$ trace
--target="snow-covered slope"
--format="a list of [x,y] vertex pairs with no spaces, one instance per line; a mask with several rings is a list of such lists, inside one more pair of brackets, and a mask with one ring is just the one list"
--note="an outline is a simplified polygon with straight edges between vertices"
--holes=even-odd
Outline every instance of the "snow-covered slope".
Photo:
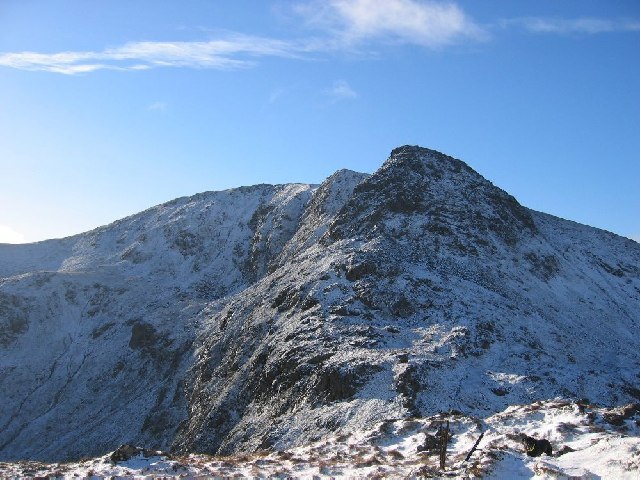
[[560,397],[582,399],[611,407],[639,399],[640,244],[613,234],[529,210],[460,161],[426,148],[400,147],[372,176],[341,170],[321,184],[248,187],[175,200],[97,230],[63,240],[0,248],[0,402],[0,458],[57,460],[105,453],[126,442],[181,452],[228,453],[299,446],[333,435],[362,431],[385,419],[431,416],[452,409],[484,419],[513,405]]
[[[179,199],[94,231],[66,239],[30,245],[2,245],[0,269],[4,278],[0,279],[0,389],[4,408],[0,410],[0,453],[10,458],[69,458],[106,451],[126,437],[167,447],[186,411],[182,379],[191,362],[191,345],[198,332],[198,312],[211,302],[243,289],[270,266],[293,234],[314,187],[307,185],[268,186],[264,185]],[[36,268],[33,259],[43,259]]]

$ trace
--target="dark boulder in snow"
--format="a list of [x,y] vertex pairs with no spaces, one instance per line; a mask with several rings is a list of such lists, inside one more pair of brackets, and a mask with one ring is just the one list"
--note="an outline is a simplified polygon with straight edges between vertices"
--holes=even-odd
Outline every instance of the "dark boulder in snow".
[[170,457],[167,453],[157,450],[152,450],[128,444],[123,444],[114,451],[111,454],[109,458],[113,463],[124,462],[136,457],[150,458],[153,457]]
[[546,439],[538,439],[525,435],[522,436],[522,441],[525,451],[528,456],[535,457],[540,456],[544,454],[550,456],[552,455],[552,447],[550,442]]
[[613,409],[603,414],[603,419],[608,423],[615,426],[623,426],[626,420],[629,420],[637,417],[640,421],[640,403],[631,403],[626,405]]
[[127,444],[123,444],[114,451],[110,456],[111,461],[115,463],[119,462],[128,461],[133,457],[142,454],[142,448],[136,447],[132,445]]

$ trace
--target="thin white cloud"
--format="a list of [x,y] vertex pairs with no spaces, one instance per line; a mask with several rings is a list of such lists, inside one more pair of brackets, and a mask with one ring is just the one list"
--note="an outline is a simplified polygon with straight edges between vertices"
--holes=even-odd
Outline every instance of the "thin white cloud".
[[426,0],[422,1],[412,0],[317,0],[297,7],[296,11],[304,17],[308,24],[331,32],[334,38],[341,41],[342,45],[356,46],[366,41],[376,40],[418,45],[431,48],[436,48],[452,44],[467,39],[479,40],[486,37],[487,33],[478,25],[455,3]]
[[107,49],[99,52],[62,52],[49,54],[32,52],[0,53],[0,66],[9,67],[24,70],[45,71],[72,75],[106,69],[115,70],[142,70],[159,67],[175,67],[233,69],[251,66],[254,58],[267,56],[288,57],[295,56],[297,48],[288,42],[275,39],[238,35],[232,35],[227,38],[202,42],[132,42],[116,48]]
[[168,105],[166,102],[155,102],[148,105],[147,110],[154,111],[165,111]]
[[640,243],[640,233],[633,235],[629,235],[628,238],[629,238],[639,243]]
[[587,17],[568,19],[536,17],[525,17],[521,18],[509,19],[502,21],[502,25],[506,27],[514,26],[522,28],[533,33],[569,35],[574,34],[584,34],[589,35],[607,33],[640,31],[640,21],[627,19],[611,19]]
[[353,99],[358,97],[357,92],[353,90],[346,80],[338,80],[333,83],[331,88],[325,92],[335,100]]
[[285,90],[280,88],[275,90],[271,92],[269,96],[268,101],[269,104],[273,104],[277,102],[285,93]]
[[25,239],[24,235],[16,231],[10,227],[6,225],[0,225],[0,243],[12,243],[10,244],[24,243]]
[[454,3],[428,0],[311,0],[293,8],[306,19],[306,25],[318,27],[322,33],[319,37],[308,37],[293,41],[247,35],[233,34],[210,41],[154,42],[131,42],[124,45],[99,51],[70,51],[49,53],[31,52],[14,52],[0,53],[0,66],[24,70],[43,71],[71,75],[106,70],[135,71],[163,67],[202,68],[227,70],[251,67],[259,57],[301,58],[313,54],[359,49],[367,42],[391,42],[436,48],[452,44],[464,39],[480,39],[487,34]]
[[538,34],[597,34],[613,32],[640,32],[640,21],[632,19],[612,19],[587,17],[568,19],[529,17],[505,19],[491,26],[480,26],[454,2],[435,0],[309,0],[290,8],[303,19],[306,26],[316,28],[320,35],[303,37],[295,41],[231,33],[210,41],[154,42],[133,42],[99,51],[70,51],[49,53],[33,52],[12,52],[0,53],[0,66],[23,70],[42,71],[71,75],[105,70],[136,71],[162,67],[201,68],[227,70],[251,67],[261,57],[304,58],[316,54],[329,54],[344,51],[357,52],[376,44],[395,44],[414,45],[433,49],[440,48],[467,40],[478,41],[489,37],[489,30],[496,27],[521,29]]

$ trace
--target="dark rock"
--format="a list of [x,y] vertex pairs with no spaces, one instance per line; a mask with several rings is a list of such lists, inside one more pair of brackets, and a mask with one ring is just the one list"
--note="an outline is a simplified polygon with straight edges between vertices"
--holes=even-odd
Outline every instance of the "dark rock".
[[299,303],[301,299],[299,291],[295,289],[287,287],[278,293],[278,294],[272,302],[271,306],[281,312],[290,310]]
[[552,255],[537,255],[532,252],[528,252],[525,256],[531,266],[531,271],[539,277],[547,281],[554,277],[560,271],[558,259]]
[[8,295],[0,292],[0,346],[7,346],[20,335],[26,332],[28,328],[28,313],[23,300],[19,297],[15,295]]
[[425,439],[423,443],[417,447],[417,452],[421,452],[434,453],[438,452],[440,447],[440,440],[438,436],[433,435],[429,434],[425,434]]
[[156,410],[153,410],[146,416],[141,431],[150,433],[153,437],[158,437],[160,436],[171,427],[170,421],[171,415],[166,409],[160,409]]
[[492,388],[491,391],[497,396],[504,396],[508,394],[509,392],[509,390],[502,387],[498,387],[496,388]]
[[143,449],[129,444],[124,444],[119,447],[111,454],[110,458],[112,462],[116,463],[130,460],[133,457],[142,454]]
[[555,456],[558,457],[563,455],[567,453],[573,452],[576,450],[566,445],[564,445],[556,454]]
[[100,337],[103,334],[114,326],[115,326],[115,322],[108,322],[98,327],[92,331],[91,336],[92,339],[96,339]]
[[397,392],[401,394],[403,405],[410,412],[417,415],[416,401],[417,395],[421,388],[419,380],[419,376],[415,365],[407,364],[406,368],[395,377],[395,388]]
[[626,420],[633,418],[635,415],[640,413],[640,403],[632,403],[627,405],[617,408],[603,414],[603,419],[608,423],[614,426],[623,426]]
[[640,400],[640,389],[636,388],[631,385],[627,385],[623,387],[623,390],[629,395],[638,400]]
[[525,451],[528,456],[535,457],[540,456],[544,454],[551,456],[552,454],[552,447],[549,441],[545,439],[537,439],[530,437],[526,435],[522,435],[521,441],[522,441]]
[[390,311],[395,315],[401,318],[406,318],[412,315],[415,310],[413,304],[402,294],[399,299],[394,303]]
[[397,354],[398,363],[403,364],[409,363],[408,362],[408,354],[399,354],[398,356]]
[[179,250],[181,254],[185,257],[194,255],[201,251],[203,247],[203,239],[191,232],[185,230],[178,232],[173,240],[173,246]]
[[115,463],[128,461],[132,458],[139,456],[146,458],[155,457],[169,457],[168,453],[158,450],[152,450],[128,444],[123,444],[114,451],[110,456],[110,460]]
[[132,327],[130,340],[129,343],[129,347],[135,350],[137,350],[153,346],[157,340],[156,330],[151,324],[143,322],[138,323],[134,323]]
[[356,281],[366,276],[370,275],[374,275],[377,271],[376,265],[372,262],[367,261],[362,263],[348,266],[346,272],[345,277],[350,281]]
[[327,369],[321,372],[314,389],[317,393],[319,398],[323,398],[327,402],[332,402],[340,400],[344,400],[352,397],[357,391],[357,387],[363,382],[357,372],[344,372],[338,369]]
[[601,267],[610,274],[619,277],[623,277],[625,274],[624,270],[618,266],[614,267],[610,265],[603,261],[601,261],[600,264]]
[[301,310],[304,311],[308,310],[320,304],[319,300],[312,296],[308,296],[302,301],[301,306]]

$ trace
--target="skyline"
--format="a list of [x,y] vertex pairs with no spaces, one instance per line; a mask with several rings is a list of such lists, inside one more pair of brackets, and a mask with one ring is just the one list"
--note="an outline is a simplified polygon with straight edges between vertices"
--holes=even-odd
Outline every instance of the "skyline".
[[82,3],[78,0],[43,2],[0,1],[0,129],[4,133],[0,148],[0,242],[36,241],[80,233],[181,196],[260,183],[319,183],[341,167],[372,174],[396,146],[414,143],[459,158],[528,207],[640,240],[639,78],[640,8],[635,2],[511,2],[384,0],[271,1],[210,2],[197,0],[158,5],[148,0]]

